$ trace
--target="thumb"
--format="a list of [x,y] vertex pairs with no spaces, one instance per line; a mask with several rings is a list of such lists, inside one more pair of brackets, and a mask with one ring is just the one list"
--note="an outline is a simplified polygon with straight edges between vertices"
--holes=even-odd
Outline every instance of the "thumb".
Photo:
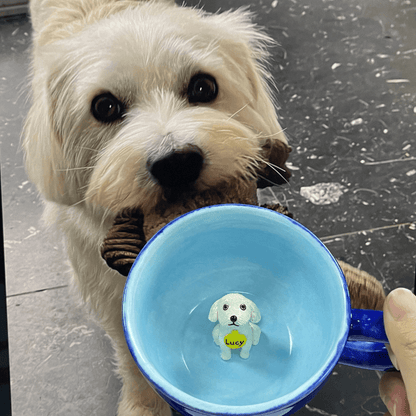
[[416,415],[416,298],[409,289],[399,288],[391,292],[387,297],[384,304],[384,323],[387,336],[389,340],[392,353],[392,360],[401,372],[405,386],[410,409],[412,415]]

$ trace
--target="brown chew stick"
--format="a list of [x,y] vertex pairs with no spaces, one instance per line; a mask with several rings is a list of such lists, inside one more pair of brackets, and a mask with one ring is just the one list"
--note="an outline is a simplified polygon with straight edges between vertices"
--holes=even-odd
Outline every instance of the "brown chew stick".
[[[170,221],[187,211],[183,208],[179,214],[172,212],[166,217],[153,216],[153,222],[149,222],[146,226],[143,225],[144,217],[140,210],[125,210],[117,217],[104,242],[102,249],[102,255],[109,266],[118,271],[126,277],[135,259],[147,240],[157,231]],[[382,310],[385,297],[384,291],[380,282],[369,274],[339,260],[339,264],[345,276],[350,294],[352,308],[371,309]],[[275,203],[275,205],[263,205],[263,207],[274,210],[290,217],[292,216],[285,207]]]
[[382,310],[385,297],[385,293],[381,283],[371,275],[344,262],[338,261],[339,264],[343,272],[347,282],[351,300],[351,308],[364,309]]
[[118,271],[123,275],[127,276],[131,266],[140,251],[148,240],[165,225],[182,214],[206,206],[227,203],[257,204],[256,189],[256,180],[245,181],[236,181],[215,189],[205,191],[196,195],[189,196],[178,202],[162,202],[145,216],[140,208],[126,209],[117,216],[102,245],[101,255],[110,267]]
[[[226,184],[195,195],[183,194],[182,201],[161,203],[145,216],[139,208],[126,209],[117,216],[103,243],[101,252],[102,256],[109,266],[126,276],[137,255],[149,239],[160,229],[169,222],[181,215],[192,210],[206,206],[227,203],[258,204],[256,193],[257,187],[262,188],[275,184],[287,182],[291,174],[285,163],[291,150],[289,146],[278,140],[266,139],[260,153],[265,162],[259,163],[258,180],[248,179],[237,179],[230,181]],[[267,207],[290,216],[286,208],[277,205]]]
[[102,245],[101,255],[110,267],[116,270],[123,275],[127,276],[132,265],[135,259],[145,245],[146,241],[143,229],[143,224],[144,218],[143,214],[140,210],[130,209],[126,209],[117,216],[112,227],[109,231]]
[[[116,270],[126,277],[135,259],[147,241],[166,224],[183,214],[201,207],[226,203],[237,203],[257,205],[256,186],[255,181],[248,181],[231,184],[215,190],[209,190],[197,195],[183,203],[167,203],[152,211],[145,217],[139,208],[124,210],[117,216],[102,245],[101,255],[110,267]],[[278,204],[263,206],[292,217],[286,208]]]
[[[254,205],[258,205],[256,193],[257,185],[255,180],[244,181],[240,179],[229,183],[221,187],[194,195],[188,195],[179,202],[163,202],[145,216],[139,208],[126,209],[117,216],[112,227],[103,242],[101,253],[108,266],[116,270],[123,275],[127,275],[136,257],[149,239],[166,224],[184,213],[206,206],[228,203],[238,203]],[[339,262],[347,281],[351,299],[351,307],[356,308],[381,310],[383,306],[385,295],[382,285],[372,276],[343,262]],[[272,205],[268,204],[261,206],[292,217],[287,208],[277,204]],[[267,187],[267,181],[271,178],[270,173],[263,177],[267,180],[260,187]],[[285,179],[290,176],[290,172],[286,172]],[[288,148],[283,163],[286,159],[290,148]],[[270,149],[271,154],[274,149]]]

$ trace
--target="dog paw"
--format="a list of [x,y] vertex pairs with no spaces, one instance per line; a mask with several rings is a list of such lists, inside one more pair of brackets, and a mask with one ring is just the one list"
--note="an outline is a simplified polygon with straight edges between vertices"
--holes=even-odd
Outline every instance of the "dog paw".
[[240,354],[240,357],[244,359],[248,359],[249,357],[249,353],[248,351],[244,351],[242,350]]
[[231,350],[227,351],[223,351],[221,354],[221,358],[226,361],[231,359]]

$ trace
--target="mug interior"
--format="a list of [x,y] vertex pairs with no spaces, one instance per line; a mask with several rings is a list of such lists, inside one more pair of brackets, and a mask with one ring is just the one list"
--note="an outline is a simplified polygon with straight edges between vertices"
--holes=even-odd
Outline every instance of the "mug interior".
[[[161,230],[142,251],[131,270],[126,285],[123,304],[123,317],[127,342],[140,369],[157,388],[173,399],[193,408],[212,413],[253,414],[295,402],[309,393],[326,378],[338,359],[344,345],[348,331],[349,301],[345,281],[337,263],[319,240],[311,233],[295,221],[272,211],[256,207],[240,205],[222,205],[200,209],[184,215]],[[213,342],[212,331],[216,324],[208,320],[209,308],[218,299],[230,292],[240,293],[255,302],[261,313],[261,321],[257,324],[261,329],[260,343],[252,347],[248,360],[240,358],[238,349],[232,351],[232,359],[224,362],[220,356],[220,348]]]

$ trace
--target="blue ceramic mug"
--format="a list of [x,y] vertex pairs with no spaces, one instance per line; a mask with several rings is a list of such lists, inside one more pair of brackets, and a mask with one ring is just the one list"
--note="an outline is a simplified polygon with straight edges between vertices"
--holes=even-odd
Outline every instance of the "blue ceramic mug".
[[[175,409],[184,415],[289,415],[306,404],[320,389],[337,363],[381,370],[392,368],[384,343],[387,339],[384,331],[382,311],[351,310],[348,291],[344,276],[336,261],[316,236],[294,220],[270,210],[252,206],[230,204],[203,208],[184,215],[168,224],[151,239],[138,256],[128,276],[123,299],[123,319],[126,338],[131,352],[141,371],[158,393]],[[253,347],[247,360],[241,359],[235,349],[229,362],[221,359],[219,347],[213,342],[212,331],[215,325],[207,319],[211,305],[224,294],[238,292],[255,302],[261,312],[261,336],[259,344]]]

